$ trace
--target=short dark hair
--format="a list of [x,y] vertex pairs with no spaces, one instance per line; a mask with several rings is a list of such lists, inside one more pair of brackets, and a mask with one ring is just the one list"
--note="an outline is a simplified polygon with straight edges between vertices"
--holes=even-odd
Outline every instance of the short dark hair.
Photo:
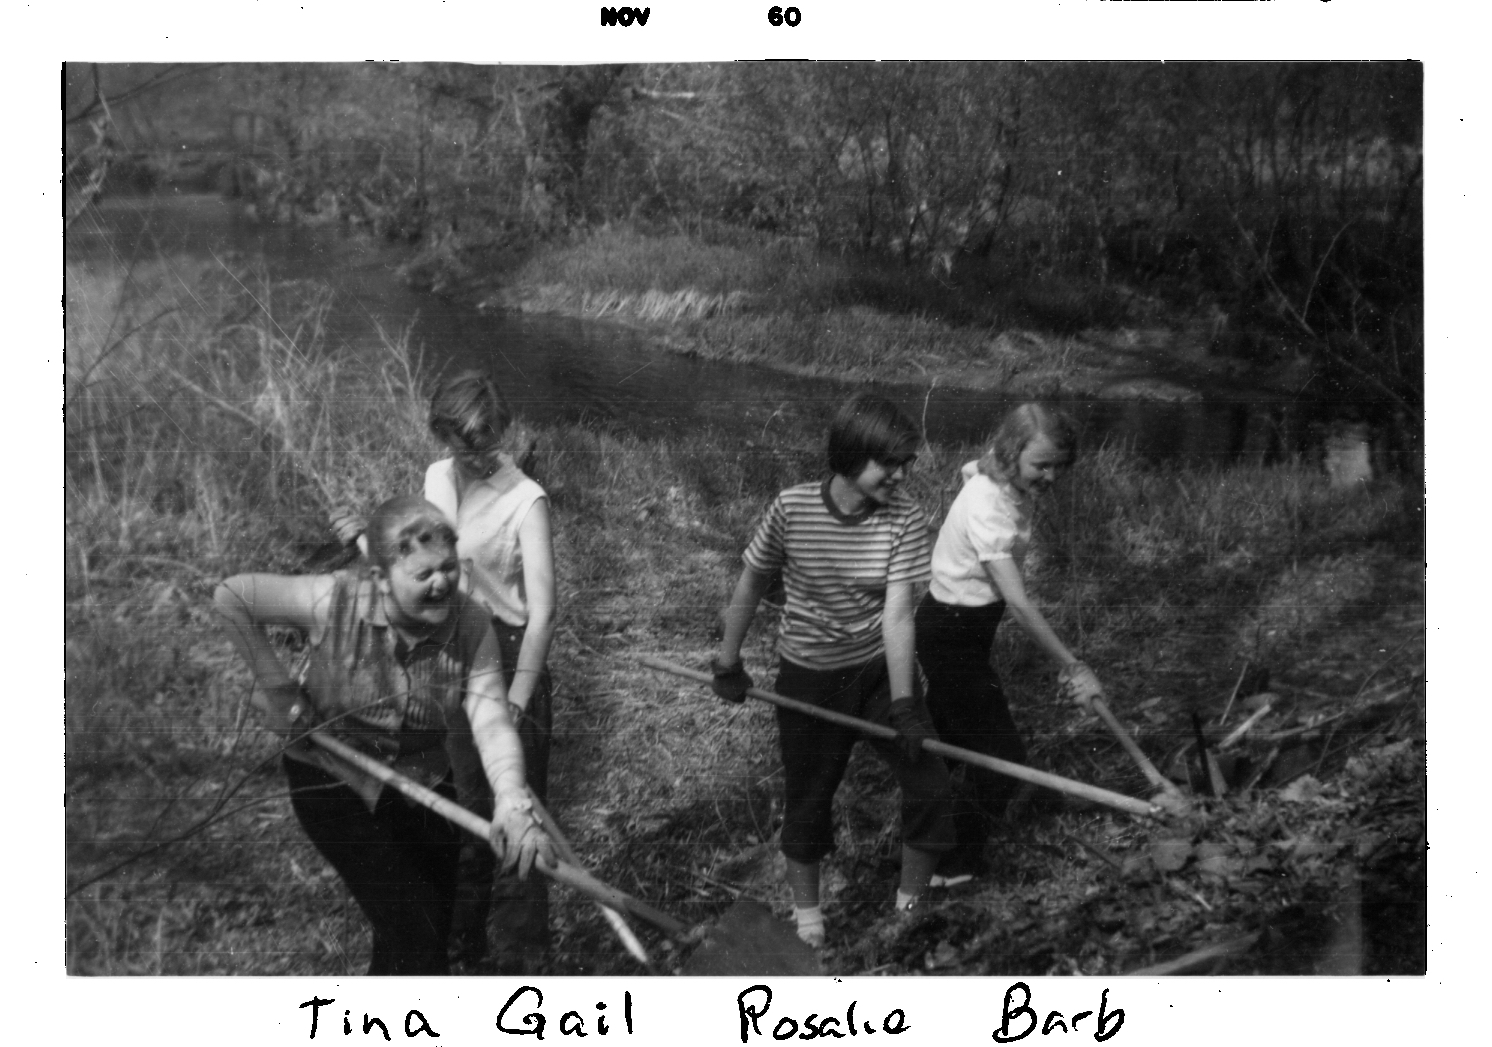
[[489,375],[477,370],[465,370],[453,376],[441,384],[431,401],[428,423],[431,433],[444,444],[460,443],[470,446],[482,446],[488,439],[502,436],[512,422],[511,410]]
[[397,560],[421,548],[437,545],[454,548],[456,541],[455,530],[439,508],[418,495],[404,495],[389,499],[375,509],[367,526],[368,555],[373,564],[386,570]]
[[921,443],[921,435],[914,422],[896,405],[887,399],[867,393],[857,395],[840,407],[829,429],[827,452],[828,464],[832,472],[847,477],[857,477],[870,460],[899,464],[914,458]]
[[1029,443],[1039,435],[1047,436],[1057,450],[1067,455],[1070,460],[1076,456],[1077,446],[1076,429],[1071,419],[1061,411],[1035,402],[1026,402],[1010,410],[992,436],[986,452],[979,461],[978,471],[993,479],[1008,482],[1015,476],[1019,456]]

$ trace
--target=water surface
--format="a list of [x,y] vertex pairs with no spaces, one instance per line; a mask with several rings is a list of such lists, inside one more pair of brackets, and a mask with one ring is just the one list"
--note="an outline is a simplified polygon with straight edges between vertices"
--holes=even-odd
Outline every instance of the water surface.
[[[490,370],[519,415],[534,420],[587,421],[638,433],[716,431],[724,439],[769,440],[773,427],[785,420],[826,420],[836,404],[865,385],[786,375],[761,367],[688,358],[650,348],[641,336],[621,325],[542,315],[485,313],[472,306],[407,288],[397,273],[410,250],[335,228],[257,222],[237,203],[207,194],[108,199],[68,231],[69,261],[175,259],[252,268],[270,280],[315,280],[332,293],[324,328],[329,344],[378,351],[386,333],[407,333],[428,364],[439,368],[475,366]],[[1246,401],[1207,399],[1198,402],[1082,401],[1068,405],[1084,425],[1086,442],[1124,441],[1149,458],[1193,465],[1232,460],[1241,453],[1259,412]],[[954,389],[884,386],[879,391],[902,404],[935,442],[972,443],[982,440],[1010,402],[997,394]]]

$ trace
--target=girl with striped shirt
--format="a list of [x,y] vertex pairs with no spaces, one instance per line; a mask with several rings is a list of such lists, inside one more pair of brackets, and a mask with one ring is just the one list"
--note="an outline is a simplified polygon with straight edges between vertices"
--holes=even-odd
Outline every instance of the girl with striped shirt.
[[[839,409],[828,434],[829,478],[788,488],[777,496],[744,553],[744,568],[725,612],[723,644],[712,664],[716,694],[739,703],[752,683],[741,662],[740,650],[758,604],[780,571],[786,600],[778,637],[780,664],[775,689],[782,695],[895,728],[903,737],[896,742],[866,739],[890,765],[902,789],[903,850],[897,910],[910,910],[927,886],[940,854],[953,846],[948,774],[941,760],[921,749],[921,739],[936,737],[918,686],[913,641],[913,615],[917,589],[929,576],[929,525],[925,513],[901,488],[921,440],[916,427],[897,406],[883,399],[861,394]],[[800,937],[816,947],[823,945],[825,932],[819,893],[819,862],[833,850],[832,801],[859,733],[781,707],[776,710],[785,778],[785,808],[781,839]]]

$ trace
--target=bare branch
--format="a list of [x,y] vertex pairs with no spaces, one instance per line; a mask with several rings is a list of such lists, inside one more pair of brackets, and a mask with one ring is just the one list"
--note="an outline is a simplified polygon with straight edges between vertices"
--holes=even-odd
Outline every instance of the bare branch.
[[690,91],[663,91],[635,86],[631,86],[630,93],[635,96],[655,100],[707,101],[713,100],[718,96],[708,95],[702,92]]
[[[203,65],[184,65],[171,67],[143,82],[125,90],[113,97],[112,104],[117,105],[130,100],[139,95],[194,72],[213,68],[220,63]],[[97,64],[93,64],[94,98],[78,112],[64,117],[64,125],[70,125],[86,119],[100,110],[108,111],[101,87]]]

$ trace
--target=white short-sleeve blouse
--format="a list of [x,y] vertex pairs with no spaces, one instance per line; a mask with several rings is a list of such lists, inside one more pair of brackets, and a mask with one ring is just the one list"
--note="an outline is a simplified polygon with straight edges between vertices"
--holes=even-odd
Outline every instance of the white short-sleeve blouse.
[[1026,499],[1010,485],[995,480],[977,471],[977,462],[970,461],[961,468],[964,484],[951,506],[934,545],[931,564],[931,595],[941,603],[958,606],[986,606],[1002,600],[984,565],[1002,559],[1013,559],[1018,569],[1023,567],[1031,537],[1030,507]]

